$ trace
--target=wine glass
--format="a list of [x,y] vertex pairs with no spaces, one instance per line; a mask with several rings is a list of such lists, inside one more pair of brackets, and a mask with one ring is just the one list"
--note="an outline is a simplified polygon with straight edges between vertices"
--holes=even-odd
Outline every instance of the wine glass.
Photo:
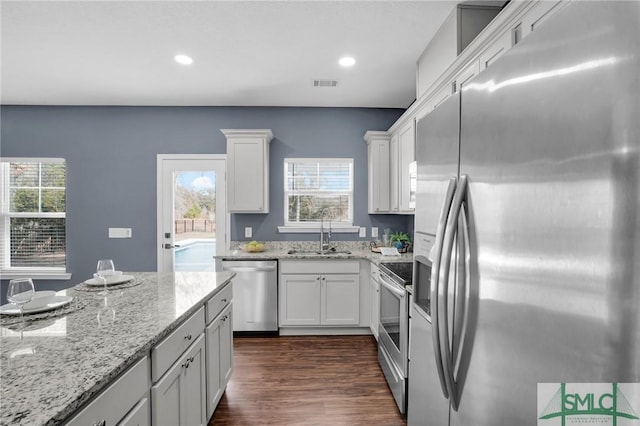
[[33,281],[29,278],[21,278],[10,280],[7,295],[7,300],[18,307],[20,314],[20,319],[23,323],[23,306],[34,298],[35,292]]
[[113,275],[115,270],[113,261],[110,259],[100,259],[97,264],[97,270],[96,275],[103,280],[104,286],[104,291],[99,294],[106,295],[108,294],[107,285],[107,277]]
[[97,315],[98,327],[102,327],[107,326],[114,323],[116,314],[115,309],[114,309],[108,305],[108,298],[105,294],[102,308],[98,311]]

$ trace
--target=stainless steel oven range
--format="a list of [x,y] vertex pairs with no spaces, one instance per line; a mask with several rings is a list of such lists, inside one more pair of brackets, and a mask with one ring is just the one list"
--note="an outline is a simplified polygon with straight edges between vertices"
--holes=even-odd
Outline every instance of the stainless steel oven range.
[[409,313],[409,296],[405,286],[411,284],[413,263],[381,263],[380,268],[380,288],[378,356],[380,365],[399,409],[402,414],[406,414],[408,359]]

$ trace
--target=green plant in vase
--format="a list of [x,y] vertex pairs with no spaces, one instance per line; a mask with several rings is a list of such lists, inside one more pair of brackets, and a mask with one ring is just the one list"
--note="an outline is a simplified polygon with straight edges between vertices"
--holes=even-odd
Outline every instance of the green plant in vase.
[[409,235],[405,232],[397,232],[389,236],[390,245],[395,247],[399,250],[402,250],[407,247],[411,243],[411,239]]

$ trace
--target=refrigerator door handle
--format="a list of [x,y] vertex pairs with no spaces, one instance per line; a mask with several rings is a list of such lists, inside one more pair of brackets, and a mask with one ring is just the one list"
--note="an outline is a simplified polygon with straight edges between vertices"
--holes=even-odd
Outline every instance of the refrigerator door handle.
[[440,344],[438,310],[438,302],[439,280],[441,261],[441,257],[445,231],[446,224],[453,199],[456,191],[457,181],[456,177],[452,177],[449,181],[441,211],[436,232],[436,236],[434,256],[431,274],[431,289],[430,294],[431,307],[432,335],[434,348],[434,352],[439,380],[444,397],[448,399],[449,395],[446,383]]
[[438,324],[440,337],[441,341],[440,345],[442,362],[444,373],[444,378],[452,408],[457,411],[458,405],[456,386],[453,370],[453,360],[451,350],[451,340],[449,334],[448,309],[449,273],[452,253],[454,249],[454,242],[461,208],[465,198],[467,182],[468,176],[464,175],[460,177],[450,211],[445,230],[442,249],[438,293]]

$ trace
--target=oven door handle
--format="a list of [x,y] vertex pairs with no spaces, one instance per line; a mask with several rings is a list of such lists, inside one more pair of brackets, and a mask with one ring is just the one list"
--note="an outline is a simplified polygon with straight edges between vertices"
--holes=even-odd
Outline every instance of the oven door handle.
[[390,284],[383,279],[379,281],[385,288],[393,294],[401,299],[405,298],[406,296],[406,290],[402,289],[400,289],[394,285]]
[[434,349],[434,353],[439,380],[444,397],[448,399],[449,395],[444,375],[444,371],[440,339],[438,314],[439,310],[438,296],[439,288],[439,280],[441,264],[441,258],[444,239],[445,229],[451,206],[456,191],[457,179],[454,177],[449,180],[447,189],[440,214],[436,234],[436,240],[434,246],[434,254],[431,278],[430,300],[432,329],[432,337]]

